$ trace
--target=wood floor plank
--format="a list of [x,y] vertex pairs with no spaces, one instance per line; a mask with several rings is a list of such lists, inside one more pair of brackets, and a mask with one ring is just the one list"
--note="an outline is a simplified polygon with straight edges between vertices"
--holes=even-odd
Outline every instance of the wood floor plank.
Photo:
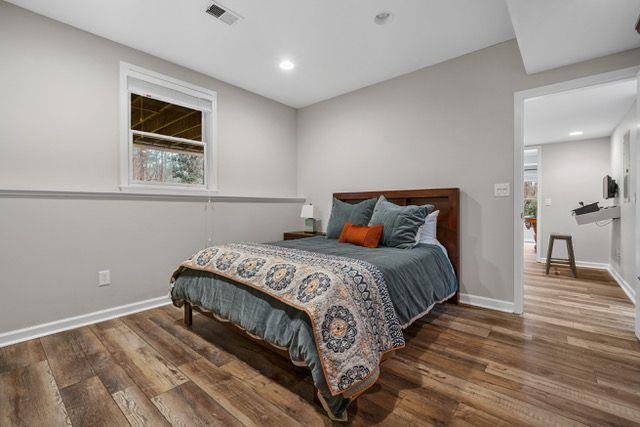
[[167,360],[176,366],[192,362],[201,356],[188,346],[186,346],[178,339],[167,331],[148,319],[144,312],[125,317],[121,319],[129,328],[142,338],[157,351]]
[[[586,405],[574,399],[572,400],[557,394],[550,399],[551,395],[548,391],[530,384],[526,381],[513,380],[506,376],[495,375],[479,365],[471,366],[457,362],[467,358],[471,360],[477,360],[474,355],[456,352],[452,352],[446,346],[417,355],[410,353],[399,355],[398,359],[410,366],[417,362],[424,363],[447,374],[467,381],[485,389],[504,395],[510,396],[518,401],[527,403],[539,409],[554,413],[559,413],[568,418],[587,424],[594,422],[604,425],[617,425],[624,424],[626,420]],[[486,360],[479,359],[480,363]]]
[[466,427],[466,426],[487,427],[509,427],[511,424],[499,418],[488,413],[462,403],[460,403],[454,412],[453,417],[450,423],[451,426]]
[[[315,404],[312,391],[313,388],[311,384],[302,384],[301,387],[292,388],[285,385],[280,381],[276,381],[241,361],[235,360],[224,365],[222,369],[242,381],[256,393],[262,396],[273,404],[280,408],[291,417],[299,421],[301,425],[316,426],[331,425],[322,408]],[[305,389],[308,392],[296,392],[301,389]]]
[[94,376],[94,373],[81,347],[77,342],[78,330],[72,330],[51,335],[41,338],[41,342],[44,349],[52,371],[59,388],[63,388]]
[[90,364],[95,375],[98,376],[109,392],[112,394],[126,389],[135,386],[135,383],[113,357],[95,334],[92,329],[88,327],[78,329],[77,341],[84,352],[86,358]]
[[133,386],[116,392],[112,394],[114,400],[131,425],[135,427],[143,427],[168,426],[170,425],[164,417],[159,411],[137,386]]
[[165,312],[168,310],[163,310],[150,317],[150,320],[179,340],[185,346],[190,348],[201,356],[217,366],[221,366],[230,361],[236,358],[211,342],[206,340],[196,333],[183,325],[182,319],[176,319]]
[[71,421],[74,426],[128,426],[129,424],[123,414],[113,400],[104,386],[98,378],[94,376],[65,388],[60,391]]
[[191,363],[180,366],[180,370],[192,381],[219,403],[245,426],[292,426],[299,423],[289,416],[241,381],[204,359],[200,359]]
[[191,381],[182,384],[172,389],[153,398],[153,402],[164,416],[173,426],[241,426],[242,424],[206,393]]
[[0,348],[0,373],[10,371],[14,369],[30,365],[47,359],[42,347],[40,339],[35,339],[24,342]]
[[116,362],[149,398],[167,391],[183,383],[189,381],[176,367],[164,358],[122,322],[117,322],[111,327],[94,330]]
[[46,360],[4,372],[0,374],[0,426],[62,426],[71,425],[65,406],[62,400],[53,375]]
[[472,382],[450,375],[422,364],[417,364],[413,369],[408,365],[401,362],[394,358],[387,362],[385,368],[391,370],[396,374],[414,383],[419,386],[433,389],[459,401],[487,412],[514,423],[540,426],[557,425],[578,426],[583,424],[574,421],[560,414],[554,413],[515,399],[508,395],[495,392],[477,385]]

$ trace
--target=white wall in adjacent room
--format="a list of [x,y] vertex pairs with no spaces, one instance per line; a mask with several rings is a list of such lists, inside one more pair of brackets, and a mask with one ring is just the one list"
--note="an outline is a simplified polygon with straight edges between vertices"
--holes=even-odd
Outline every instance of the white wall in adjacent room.
[[[541,257],[546,257],[550,232],[572,235],[576,261],[600,264],[605,267],[609,262],[611,225],[599,226],[595,224],[578,225],[570,212],[579,206],[578,202],[582,201],[586,204],[596,202],[605,207],[611,203],[603,199],[602,180],[605,175],[610,174],[610,159],[611,145],[609,137],[586,140],[547,144],[541,146],[541,205],[542,219],[538,224],[540,233],[537,240],[542,246]],[[565,241],[555,240],[553,258],[568,258]],[[545,202],[548,199],[552,202],[548,207]]]

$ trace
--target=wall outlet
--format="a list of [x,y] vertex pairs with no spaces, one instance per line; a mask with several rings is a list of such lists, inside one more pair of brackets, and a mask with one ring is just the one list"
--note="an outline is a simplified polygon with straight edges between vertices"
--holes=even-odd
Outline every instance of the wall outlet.
[[544,203],[545,206],[550,206],[552,205],[552,201],[551,198],[545,198]]
[[110,270],[104,270],[98,272],[98,286],[106,286],[111,284],[110,274]]
[[497,197],[508,197],[510,194],[510,184],[508,183],[496,183],[498,184],[494,184],[494,196]]

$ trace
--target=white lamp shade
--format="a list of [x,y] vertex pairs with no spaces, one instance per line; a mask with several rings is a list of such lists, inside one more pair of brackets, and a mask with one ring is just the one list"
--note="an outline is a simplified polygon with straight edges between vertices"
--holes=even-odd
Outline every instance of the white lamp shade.
[[303,218],[314,218],[314,208],[312,204],[306,204],[302,206],[301,214],[300,217]]

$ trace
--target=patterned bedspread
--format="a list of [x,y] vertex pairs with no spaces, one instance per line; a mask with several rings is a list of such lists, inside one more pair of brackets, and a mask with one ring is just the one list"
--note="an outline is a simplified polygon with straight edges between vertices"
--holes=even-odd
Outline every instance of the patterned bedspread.
[[206,248],[182,263],[173,275],[174,280],[184,268],[210,272],[251,287],[306,313],[310,319],[318,352],[327,384],[333,396],[355,397],[375,382],[379,374],[379,364],[384,353],[404,346],[404,338],[382,275],[376,267],[366,261],[268,245],[244,243],[224,245]]

